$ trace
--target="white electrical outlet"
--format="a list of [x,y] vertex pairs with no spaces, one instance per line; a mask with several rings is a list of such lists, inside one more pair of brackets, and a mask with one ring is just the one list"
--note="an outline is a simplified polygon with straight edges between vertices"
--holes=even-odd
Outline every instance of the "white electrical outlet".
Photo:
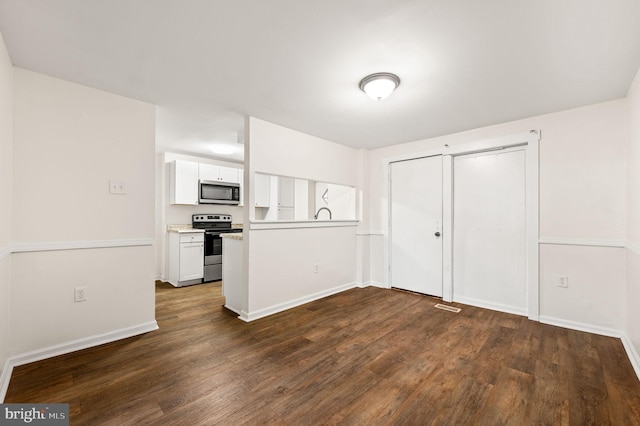
[[314,273],[318,273],[319,271],[319,264],[315,263],[314,264]]
[[81,302],[86,301],[86,295],[87,287],[78,287],[74,288],[74,301],[77,302]]
[[127,192],[127,185],[125,182],[121,181],[110,180],[109,183],[109,190],[110,194],[126,194]]
[[554,275],[554,278],[557,286],[560,287],[564,288],[568,288],[568,276],[556,275]]

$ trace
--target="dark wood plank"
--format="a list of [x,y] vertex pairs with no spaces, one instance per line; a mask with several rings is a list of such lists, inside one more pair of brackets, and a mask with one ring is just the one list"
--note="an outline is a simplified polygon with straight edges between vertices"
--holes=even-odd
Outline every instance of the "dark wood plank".
[[72,425],[158,425],[267,424],[271,425],[336,424],[370,425],[381,424],[507,424],[574,425],[593,424],[640,425],[640,384],[619,340],[536,323],[521,317],[458,304],[462,311],[457,314],[433,308],[440,300],[410,293],[372,288],[354,289],[246,324],[222,307],[224,301],[218,283],[176,289],[165,283],[156,283],[158,331],[15,368],[5,402],[69,402]]

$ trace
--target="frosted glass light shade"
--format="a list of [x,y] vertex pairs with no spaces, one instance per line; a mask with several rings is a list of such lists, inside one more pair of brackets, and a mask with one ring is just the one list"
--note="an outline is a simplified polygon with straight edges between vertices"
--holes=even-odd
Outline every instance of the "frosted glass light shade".
[[400,83],[399,77],[394,74],[388,73],[376,73],[363,78],[360,82],[359,87],[364,92],[373,100],[380,101],[386,98],[397,88]]
[[233,147],[228,145],[216,145],[211,148],[212,152],[216,154],[223,155],[227,155],[231,154],[235,151]]

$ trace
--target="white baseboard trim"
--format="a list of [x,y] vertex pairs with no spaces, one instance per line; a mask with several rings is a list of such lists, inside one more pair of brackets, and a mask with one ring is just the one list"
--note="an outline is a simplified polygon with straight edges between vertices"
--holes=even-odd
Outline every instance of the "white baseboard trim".
[[246,322],[250,322],[261,318],[293,308],[325,297],[358,287],[357,283],[353,282],[353,283],[346,284],[309,295],[285,302],[274,305],[251,312],[243,311],[240,314],[238,318]]
[[452,300],[455,302],[473,306],[507,313],[512,314],[523,316],[528,316],[528,310],[506,305],[484,301],[472,298],[463,297],[454,295]]
[[625,332],[609,328],[596,326],[588,324],[565,320],[544,316],[540,316],[540,322],[546,324],[557,326],[564,328],[596,334],[620,339],[636,374],[636,375],[640,381],[640,356],[634,346],[630,338]]
[[72,341],[36,350],[10,357],[9,359],[14,367],[69,353],[119,340],[153,331],[159,329],[156,320],[125,328]]
[[6,393],[13,368],[22,365],[50,358],[84,349],[104,344],[153,331],[159,329],[156,320],[149,322],[109,332],[67,342],[13,356],[8,359],[3,372],[2,378],[3,382],[0,385],[0,401],[3,401]]
[[541,315],[539,318],[539,322],[550,325],[558,326],[564,328],[596,334],[610,337],[621,338],[623,333],[621,331],[604,327],[562,319]]
[[630,361],[639,380],[640,380],[640,356],[634,346],[629,336],[624,332],[621,337],[621,340]]
[[374,287],[385,289],[389,289],[390,287],[384,284],[372,281],[366,281],[368,282],[359,283],[358,286],[359,288]]
[[227,304],[225,304],[224,307],[229,310],[241,316],[243,315],[243,311],[240,309],[238,309]]
[[9,384],[13,369],[13,367],[8,358],[5,363],[2,371],[0,375],[0,403],[3,403],[8,389]]

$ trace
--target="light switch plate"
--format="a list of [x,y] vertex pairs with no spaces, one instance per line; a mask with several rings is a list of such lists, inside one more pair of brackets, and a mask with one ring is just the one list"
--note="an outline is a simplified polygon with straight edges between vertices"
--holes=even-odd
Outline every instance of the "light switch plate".
[[75,287],[74,290],[74,301],[77,302],[82,302],[86,301],[86,297],[87,287],[82,286],[84,287]]
[[568,276],[556,275],[554,275],[554,279],[557,286],[560,287],[564,288],[568,288]]

